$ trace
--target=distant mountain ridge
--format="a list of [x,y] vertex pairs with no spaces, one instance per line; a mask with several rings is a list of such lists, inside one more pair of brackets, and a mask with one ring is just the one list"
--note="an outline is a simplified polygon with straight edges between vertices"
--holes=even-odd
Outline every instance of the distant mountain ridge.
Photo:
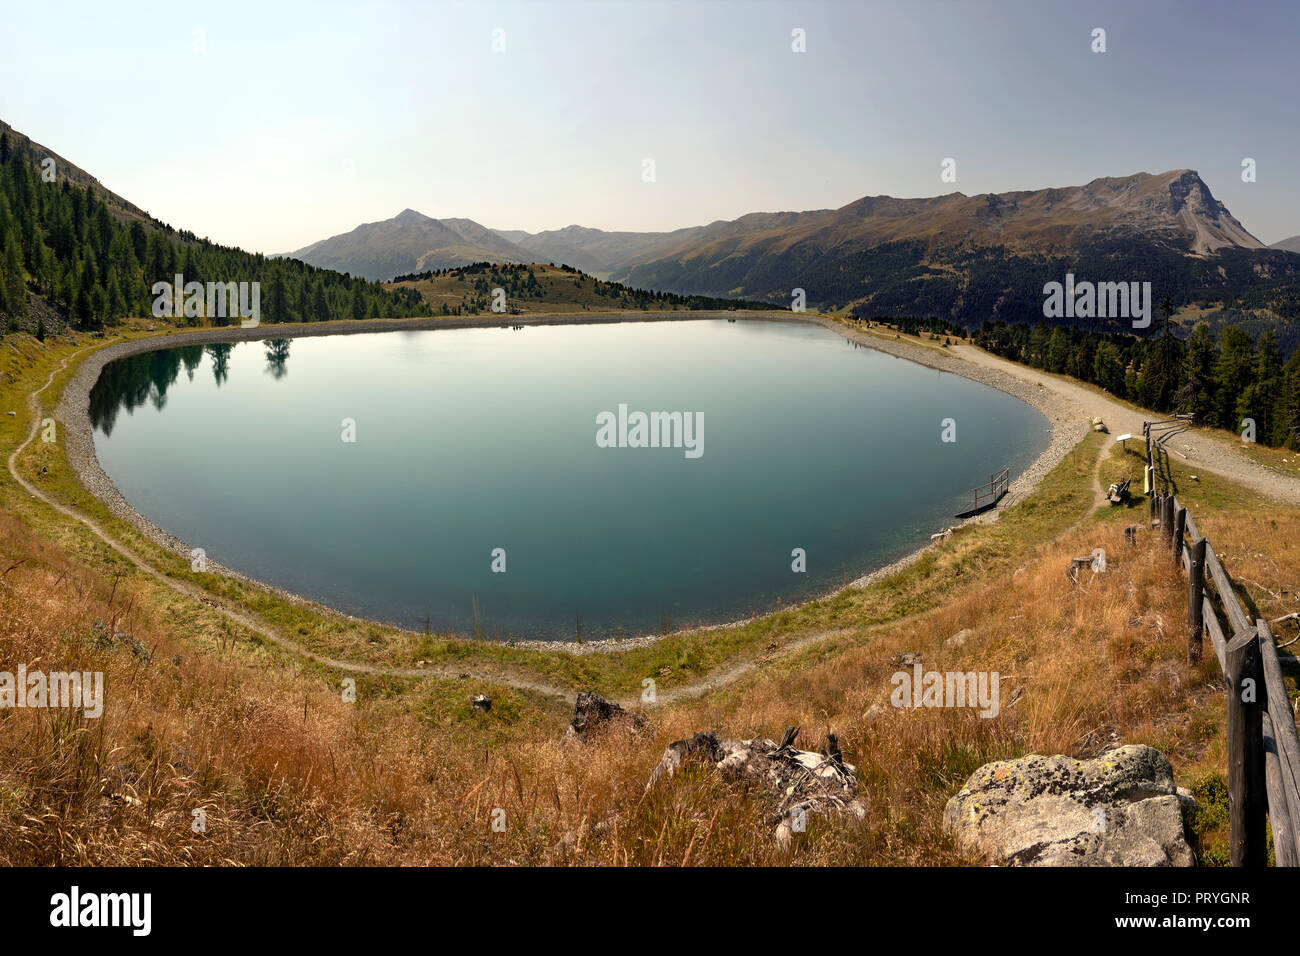
[[804,289],[809,306],[847,308],[857,314],[933,314],[972,326],[987,318],[1041,319],[1041,287],[1070,269],[1102,278],[1149,278],[1179,302],[1201,299],[1234,302],[1246,295],[1254,306],[1273,303],[1272,291],[1260,300],[1257,287],[1291,283],[1300,264],[1261,243],[1218,201],[1195,170],[1099,178],[1083,185],[970,196],[959,192],[928,198],[864,197],[837,209],[753,214],[663,233],[606,231],[575,225],[539,233],[487,229],[469,219],[436,220],[408,210],[391,221],[366,225],[292,254],[313,264],[377,278],[480,261],[564,263],[635,288],[788,303],[795,288]]
[[387,281],[397,275],[459,266],[486,260],[501,263],[524,263],[531,260],[527,252],[500,235],[468,219],[437,220],[408,208],[392,219],[360,225],[352,231],[325,239],[286,255],[319,267],[328,268],[376,281]]
[[569,264],[594,274],[678,292],[770,294],[773,284],[758,276],[726,290],[697,273],[738,258],[771,258],[794,252],[797,260],[869,248],[889,242],[921,240],[933,248],[988,245],[1050,253],[1070,249],[1101,234],[1136,233],[1194,255],[1207,255],[1225,247],[1266,248],[1216,199],[1194,170],[1176,170],[1164,173],[1100,178],[1082,186],[968,196],[960,192],[929,198],[865,197],[838,209],[750,214],[737,219],[665,232],[606,231],[577,225],[536,233],[519,230],[491,230],[469,219],[434,219],[409,209],[388,221],[367,224],[291,253],[294,258],[376,279],[387,279],[396,274],[457,266],[483,260],[506,263],[541,261]]
[[540,262],[570,265],[605,279],[628,264],[650,258],[684,243],[711,241],[766,228],[786,227],[831,212],[827,210],[799,213],[756,213],[734,221],[724,221],[662,233],[607,231],[575,225],[534,234],[519,230],[493,230],[467,218],[436,219],[408,208],[389,220],[363,224],[352,230],[282,255],[369,279],[387,281],[398,275],[463,266],[483,260],[505,265]]
[[[1214,196],[1194,170],[1180,169],[1165,173],[1094,179],[1086,185],[973,196],[957,193],[926,199],[897,199],[892,196],[870,196],[786,228],[741,230],[704,242],[685,242],[631,262],[614,273],[615,280],[653,289],[774,298],[802,286],[812,303],[872,302],[901,270],[923,283],[955,268],[964,280],[948,291],[958,297],[967,290],[972,261],[992,255],[1088,261],[1099,247],[1108,247],[1113,261],[1122,248],[1133,261],[1213,255],[1222,250],[1261,250],[1265,248]],[[971,314],[950,310],[923,294],[917,305],[966,322]],[[891,308],[901,307],[905,295],[885,296]]]

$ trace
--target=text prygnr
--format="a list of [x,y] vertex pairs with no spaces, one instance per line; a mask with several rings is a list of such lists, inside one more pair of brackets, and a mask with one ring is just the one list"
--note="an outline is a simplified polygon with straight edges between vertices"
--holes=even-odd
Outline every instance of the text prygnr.
[[1156,908],[1163,905],[1195,903],[1196,904],[1249,904],[1251,895],[1246,891],[1204,892],[1197,892],[1193,894],[1178,891],[1171,893],[1125,893],[1124,903],[1146,905]]

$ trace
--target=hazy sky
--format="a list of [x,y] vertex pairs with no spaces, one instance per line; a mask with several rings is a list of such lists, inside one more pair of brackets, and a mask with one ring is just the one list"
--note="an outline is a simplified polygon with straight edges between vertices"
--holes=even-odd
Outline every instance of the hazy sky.
[[[977,2],[643,2],[636,0],[495,3],[377,2],[64,3],[0,1],[0,116],[165,222],[253,250],[281,253],[411,207],[434,217],[469,217],[491,227],[542,230],[574,223],[608,229],[664,230],[762,211],[837,207],[865,195],[923,196],[1078,184],[1100,176],[1194,167],[1245,227],[1266,243],[1300,233],[1299,2]],[[957,160],[957,183],[939,181],[944,157]],[[1241,182],[1242,158],[1257,160],[1257,183]],[[1094,27],[1106,29],[1106,53],[1091,52]],[[791,51],[793,29],[806,30],[806,53]],[[645,158],[654,159],[656,182],[642,181]],[[492,50],[496,29],[504,30],[505,52]]]

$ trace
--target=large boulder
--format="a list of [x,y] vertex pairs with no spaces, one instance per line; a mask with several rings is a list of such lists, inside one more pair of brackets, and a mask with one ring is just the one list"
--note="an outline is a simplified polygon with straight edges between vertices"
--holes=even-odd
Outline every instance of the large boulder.
[[829,735],[823,753],[799,750],[792,746],[798,732],[794,727],[788,729],[780,744],[768,739],[728,740],[703,732],[669,745],[648,781],[647,792],[659,781],[671,777],[686,761],[696,761],[713,767],[728,781],[755,788],[766,794],[771,806],[775,840],[782,846],[788,846],[794,832],[802,831],[810,815],[845,815],[853,819],[865,818],[865,806],[859,796],[855,767],[844,762],[834,735]]
[[1168,761],[1159,751],[1146,746],[1130,745],[1111,750],[1089,761],[1066,757],[1031,755],[1017,760],[992,762],[978,769],[945,807],[944,826],[963,849],[984,855],[996,864],[1029,866],[1191,866],[1195,860],[1186,837],[1179,797]]

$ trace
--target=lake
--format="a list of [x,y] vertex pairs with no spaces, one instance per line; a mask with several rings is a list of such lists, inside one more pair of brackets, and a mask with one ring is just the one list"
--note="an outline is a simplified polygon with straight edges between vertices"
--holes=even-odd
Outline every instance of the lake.
[[864,348],[818,326],[803,323],[712,320],[393,332],[170,348],[117,360],[106,367],[90,398],[96,448],[102,467],[137,511],[222,565],[349,613],[397,624],[504,640],[627,637],[745,617],[826,592],[919,547],[969,505],[971,489],[1008,465],[1014,478],[1047,446],[1050,430],[1042,414],[1003,392]]

